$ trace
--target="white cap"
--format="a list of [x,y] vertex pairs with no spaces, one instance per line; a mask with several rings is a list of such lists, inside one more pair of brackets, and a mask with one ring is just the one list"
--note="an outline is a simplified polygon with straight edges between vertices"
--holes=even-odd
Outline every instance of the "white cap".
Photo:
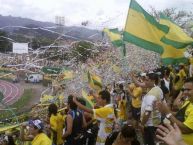
[[146,73],[141,73],[140,76],[144,77],[145,75],[146,77]]

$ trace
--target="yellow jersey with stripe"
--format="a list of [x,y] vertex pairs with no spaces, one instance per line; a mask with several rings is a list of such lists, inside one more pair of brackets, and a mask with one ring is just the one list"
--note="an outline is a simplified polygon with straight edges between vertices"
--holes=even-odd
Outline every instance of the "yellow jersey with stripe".
[[97,109],[93,109],[94,115],[94,119],[98,120],[99,122],[100,120],[100,123],[97,139],[96,145],[104,145],[107,137],[112,131],[114,120],[115,122],[115,116],[114,111],[113,104],[109,104],[105,106]]
[[[190,103],[186,109],[185,114],[185,121],[182,123],[193,131],[193,103],[190,102],[191,101],[186,101],[182,107],[186,106],[188,103]],[[188,133],[190,134],[182,134],[183,139],[187,145],[193,145],[193,139],[192,139],[193,137],[193,133]]]
[[33,145],[52,145],[52,142],[51,141],[46,134],[42,133],[41,133],[36,136],[35,137],[31,143]]

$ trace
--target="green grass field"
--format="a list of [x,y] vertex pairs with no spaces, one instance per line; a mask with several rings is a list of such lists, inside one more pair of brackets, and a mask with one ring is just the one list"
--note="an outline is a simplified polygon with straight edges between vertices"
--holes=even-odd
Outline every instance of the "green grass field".
[[[16,115],[20,115],[25,114],[22,108],[29,102],[32,96],[32,89],[26,89],[25,88],[24,93],[18,101],[8,107],[11,108],[17,108],[13,110]],[[3,120],[1,119],[10,118],[14,118],[14,116],[12,112],[10,111],[2,111],[0,112],[1,114],[0,119]],[[26,111],[28,111],[27,109]]]

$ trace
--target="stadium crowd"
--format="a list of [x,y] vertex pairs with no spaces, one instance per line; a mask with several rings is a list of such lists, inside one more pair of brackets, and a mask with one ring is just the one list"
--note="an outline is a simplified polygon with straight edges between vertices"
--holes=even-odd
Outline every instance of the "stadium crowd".
[[[14,133],[8,132],[1,135],[1,145],[20,145],[24,144],[39,145],[107,145],[135,145],[142,144],[153,145],[157,143],[172,145],[192,145],[193,127],[193,82],[192,73],[188,71],[189,66],[183,64],[178,65],[158,68],[151,71],[137,74],[133,72],[128,73],[132,81],[128,82],[115,82],[106,86],[103,86],[103,89],[99,91],[90,90],[88,98],[94,104],[94,108],[88,107],[86,104],[86,100],[81,97],[81,94],[71,92],[65,102],[57,104],[57,102],[49,104],[47,111],[47,115],[42,116],[35,108],[36,113],[31,113],[29,121],[22,123],[19,130]],[[59,111],[62,107],[63,109]]]

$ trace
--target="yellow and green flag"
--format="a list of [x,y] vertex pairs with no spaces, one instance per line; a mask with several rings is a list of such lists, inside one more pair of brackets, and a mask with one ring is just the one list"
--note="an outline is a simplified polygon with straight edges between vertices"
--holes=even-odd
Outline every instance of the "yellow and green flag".
[[63,73],[63,80],[71,79],[74,78],[74,74],[72,70],[67,70],[63,71],[62,75]]
[[86,102],[86,106],[90,108],[94,108],[94,104],[90,98],[89,97],[87,93],[83,88],[82,91],[82,96]]
[[124,44],[122,38],[122,36],[118,29],[119,28],[109,29],[105,28],[103,31],[105,32],[110,39],[112,43],[115,47],[119,47],[123,45]]
[[103,30],[106,34],[107,32],[107,34],[110,39],[112,43],[115,47],[121,47],[121,53],[123,57],[126,56],[126,48],[124,42],[122,38],[122,34],[121,33],[118,29],[119,28],[109,29],[106,28]]
[[94,74],[92,74],[88,71],[87,73],[89,86],[94,89],[98,90],[102,90],[102,79],[98,76]]
[[55,97],[51,95],[44,95],[40,98],[40,102],[43,104],[44,103],[53,102],[51,101],[55,100]]
[[59,75],[59,79],[60,81],[65,80],[69,80],[73,78],[74,78],[74,74],[73,70],[71,70],[67,68],[63,68],[63,70],[61,71]]
[[19,127],[21,124],[14,124],[16,125],[11,125],[0,127],[0,133],[2,133],[6,131],[14,129]]
[[[123,40],[132,43],[141,47],[145,49],[159,53],[161,55],[161,59],[162,63],[166,65],[171,64],[176,64],[182,62],[187,62],[187,60],[184,56],[185,48],[186,45],[192,44],[192,38],[191,38],[182,31],[182,29],[168,19],[167,19],[162,14],[160,24],[140,6],[135,0],[131,0],[130,6],[127,18],[125,29],[123,35]],[[176,42],[172,41],[175,40]]]
[[172,64],[187,63],[188,59],[187,61],[187,58],[184,57],[184,53],[186,50],[186,48],[181,49],[177,49],[174,47],[170,45],[164,44],[163,43],[164,51],[162,55],[161,53],[161,60],[162,64],[167,65]]
[[182,28],[181,28],[174,22],[164,15],[165,14],[160,13],[160,24],[162,24],[168,26],[170,28],[167,34],[161,38],[161,41],[166,44],[171,45],[176,48],[179,49],[183,49],[187,46],[189,45],[193,45],[193,39],[184,32]]
[[156,52],[160,54],[164,53],[164,49],[160,40],[169,30],[169,29],[167,26],[159,24],[156,20],[141,7],[135,0],[131,0],[130,7],[129,9],[125,27],[123,34],[123,40],[134,44],[139,46],[145,49]]
[[160,24],[162,24],[167,26],[170,28],[168,33],[161,38],[161,40],[163,43],[164,51],[162,55],[161,53],[161,59],[162,63],[166,65],[171,64],[187,63],[188,59],[184,57],[184,53],[186,50],[186,48],[185,47],[190,44],[191,44],[191,40],[193,43],[193,39],[188,36],[183,30],[168,18],[162,14],[160,14]]

